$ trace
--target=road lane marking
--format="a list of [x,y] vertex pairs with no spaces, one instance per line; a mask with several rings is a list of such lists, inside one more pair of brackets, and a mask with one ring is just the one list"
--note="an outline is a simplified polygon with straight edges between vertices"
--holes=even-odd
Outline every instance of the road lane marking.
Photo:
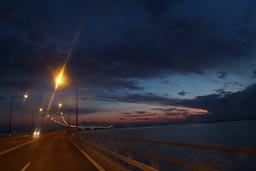
[[27,142],[14,147],[8,149],[0,152],[0,156],[5,154],[16,150],[25,146],[34,142],[34,140]]
[[31,164],[31,162],[30,162],[26,164],[20,171],[25,171]]
[[69,138],[68,138],[73,145],[88,159],[99,171],[107,171],[101,166],[93,159],[83,150],[72,140]]
[[19,145],[18,145],[14,147],[12,147],[8,149],[1,151],[0,152],[0,156],[8,153],[19,149],[25,146],[33,143],[37,141],[41,140],[50,136],[53,135],[55,136],[56,133],[50,133],[50,134],[37,138],[39,139],[34,139]]
[[4,138],[0,138],[0,142],[5,141],[13,140],[22,138],[31,136],[29,135],[22,135],[24,136],[10,137]]

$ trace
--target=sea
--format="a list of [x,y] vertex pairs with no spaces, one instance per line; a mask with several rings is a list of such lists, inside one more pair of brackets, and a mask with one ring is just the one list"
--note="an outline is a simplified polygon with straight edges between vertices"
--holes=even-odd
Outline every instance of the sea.
[[[119,128],[99,130],[97,132],[110,135],[124,136],[138,138],[143,138],[168,142],[178,142],[196,144],[200,144],[226,147],[252,149],[256,150],[256,120],[251,120],[249,121],[232,121],[228,122],[206,123],[173,124],[161,126],[134,127],[126,128]],[[256,154],[243,154],[201,149],[166,145],[157,145],[153,144],[149,145],[145,145],[145,143],[135,142],[128,142],[126,146],[134,146],[135,148],[142,149],[148,148],[149,151],[154,151],[158,154],[164,157],[195,164],[196,166],[204,166],[208,170],[207,168],[212,168],[216,170],[229,171],[256,171]],[[150,157],[138,155],[129,154],[129,156],[146,164],[154,166],[159,169],[164,171],[173,170],[189,171],[190,170],[198,170],[193,168],[170,162],[157,161],[151,155]]]

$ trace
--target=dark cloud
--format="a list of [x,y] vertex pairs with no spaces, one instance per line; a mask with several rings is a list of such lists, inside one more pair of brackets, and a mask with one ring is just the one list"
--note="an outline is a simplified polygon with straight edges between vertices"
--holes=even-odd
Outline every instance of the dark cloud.
[[221,95],[219,96],[224,96],[232,94],[232,92],[227,91],[226,92],[224,88],[221,88],[216,90],[216,94]]
[[145,93],[145,95],[151,96],[155,96],[155,94],[153,93]]
[[163,84],[168,84],[170,82],[167,80],[162,81]]
[[3,7],[3,5],[0,9],[1,13],[0,11],[0,16],[1,20],[7,23],[8,24],[13,25],[17,27],[22,28],[25,26],[29,25],[28,18],[28,16],[27,16],[22,12],[18,10],[14,9],[10,7]]
[[181,91],[177,93],[178,95],[183,96],[188,95],[186,94],[191,94],[191,92],[185,91]]
[[[234,64],[238,65],[243,61],[252,60],[256,43],[255,20],[255,2],[249,0],[243,1],[243,7],[237,2],[230,3],[213,1],[205,3],[182,0],[159,0],[103,1],[86,1],[78,0],[74,2],[45,0],[41,2],[16,1],[18,2],[7,1],[2,3],[0,9],[0,49],[1,53],[0,60],[0,87],[5,90],[10,89],[22,90],[37,87],[33,84],[42,84],[42,80],[48,79],[52,80],[53,72],[63,64],[69,48],[75,34],[81,28],[81,33],[69,60],[67,64],[67,72],[71,77],[80,81],[78,86],[105,91],[111,91],[127,89],[134,92],[115,96],[102,95],[102,98],[95,98],[103,101],[187,106],[196,107],[209,110],[210,114],[206,116],[215,119],[226,119],[253,118],[252,112],[255,99],[254,86],[248,88],[243,91],[235,93],[225,92],[226,88],[216,90],[216,94],[198,97],[191,100],[180,100],[168,98],[168,94],[161,96],[151,93],[133,93],[145,89],[138,83],[141,79],[162,78],[162,84],[170,84],[165,76],[173,74],[205,74],[206,70],[216,72],[216,68],[221,68],[217,74],[220,79],[228,79],[224,68]],[[93,109],[81,109],[81,113],[98,112]],[[242,87],[241,83],[230,82],[223,86],[231,86],[236,85]],[[182,97],[190,92],[181,91],[177,93]],[[252,65],[252,73],[256,75],[255,67]],[[173,108],[173,112],[185,112]],[[173,114],[170,108],[167,114]],[[81,99],[88,100],[88,96]],[[83,23],[85,27],[80,27]]]
[[135,113],[140,114],[145,114],[147,112],[145,111],[135,111]]
[[225,90],[221,88],[222,89],[217,89],[216,92],[218,94],[222,94],[226,91]]
[[[47,39],[47,35],[45,35],[41,33],[32,32],[28,34],[28,41],[32,43],[41,44],[45,43]],[[50,47],[53,48],[55,47]]]
[[222,121],[233,120],[252,119],[256,119],[254,102],[256,99],[256,86],[255,84],[246,88],[245,90],[238,92],[230,94],[226,94],[225,96],[222,96],[218,94],[214,94],[205,96],[200,96],[195,99],[191,100],[185,100],[182,102],[180,102],[176,104],[197,108],[206,109],[209,111],[209,115],[199,116],[194,116],[199,120],[204,121],[208,120],[209,121]]
[[176,94],[179,94],[181,96],[185,96],[186,94],[186,92],[184,91],[182,91]]
[[124,112],[120,114],[126,115],[129,115],[133,113],[130,112]]
[[0,96],[0,100],[5,100],[10,99],[5,96]]
[[222,89],[229,87],[230,86],[234,87],[238,87],[242,88],[247,87],[245,85],[240,82],[236,81],[232,82],[229,81],[225,82],[224,83],[224,88]]
[[31,88],[34,88],[34,84],[31,82],[27,80],[12,79],[10,80],[0,80],[0,88],[7,90],[7,89],[10,90],[25,91]]
[[141,118],[145,118],[155,116],[157,116],[157,114],[151,113],[144,113],[146,114],[141,115],[143,114],[135,114],[125,115],[122,117],[129,118],[134,118],[138,119]]
[[[73,25],[78,26],[81,21],[82,16],[86,16],[87,25],[82,31],[78,43],[68,64],[68,68],[72,75],[88,85],[111,88],[121,88],[137,90],[142,90],[131,78],[144,78],[157,77],[170,73],[192,73],[203,74],[205,69],[213,68],[220,65],[226,65],[233,61],[243,60],[245,56],[250,56],[250,52],[254,49],[256,33],[250,28],[253,21],[247,17],[247,22],[241,26],[241,20],[234,21],[224,29],[222,21],[216,22],[219,18],[210,16],[213,20],[208,19],[207,14],[195,15],[193,11],[188,13],[188,1],[166,0],[162,1],[152,0],[148,1],[136,1],[122,2],[112,1],[108,3],[100,2],[87,2],[78,1],[73,4],[63,0],[63,8],[55,8],[56,2],[45,1],[43,4],[31,3],[39,8],[28,8],[27,3],[19,3],[15,5],[6,2],[1,9],[0,18],[4,20],[2,30],[4,34],[7,30],[11,32],[10,25],[17,29],[16,34],[10,33],[13,39],[1,34],[0,46],[1,54],[1,74],[20,73],[33,76],[44,73],[49,70],[45,63],[54,69],[63,63],[65,55],[62,47],[70,43],[72,36],[76,30]],[[241,16],[248,16],[248,9],[241,8]],[[226,73],[220,71],[219,78],[225,78]],[[108,32],[100,31],[104,23],[106,28]],[[130,13],[139,14],[140,17],[134,18]],[[113,17],[109,11],[120,14]],[[226,33],[228,29],[232,29],[232,35]],[[113,8],[118,6],[120,10],[113,11]],[[226,20],[230,20],[226,15],[222,15]],[[50,48],[47,44],[53,44]],[[134,8],[135,3],[138,8]],[[67,9],[71,13],[66,13]],[[123,23],[124,19],[128,23]],[[100,36],[101,34],[110,36]]]
[[254,76],[256,76],[256,68],[252,71]]
[[219,75],[218,76],[218,78],[223,79],[225,79],[227,75],[227,73],[222,71],[215,74]]
[[[169,99],[160,97],[144,96],[137,94],[125,97],[119,98],[118,102],[119,101],[136,103],[159,104],[166,106],[167,105],[173,105],[178,107],[164,108],[153,108],[152,110],[165,112],[168,115],[174,115],[183,114],[184,116],[188,116],[188,118],[183,120],[192,121],[226,121],[235,120],[252,119],[256,119],[254,101],[256,101],[256,84],[255,84],[248,87],[242,91],[233,93],[231,92],[225,92],[222,88],[218,94],[214,94],[203,96],[199,96],[194,99],[183,99],[185,100]],[[180,109],[179,107],[189,107],[202,109],[206,110],[210,113],[206,115],[189,115],[188,111],[184,109]]]
[[[35,83],[34,80],[40,78],[53,79],[54,71],[61,66],[64,60],[65,54],[58,51],[55,46],[47,45],[42,47],[38,45],[37,46],[31,45],[26,43],[20,39],[16,38],[8,38],[4,39],[0,39],[1,58],[0,69],[0,74],[2,77],[1,83],[2,88],[17,88],[21,89],[31,87],[30,83]],[[142,88],[137,86],[136,81],[127,80],[113,77],[105,76],[103,72],[102,74],[96,73],[92,74],[91,75],[89,71],[86,75],[81,76],[81,83],[82,85],[85,81],[87,86],[96,87],[102,87],[112,89],[118,89],[122,88],[126,89],[141,90]],[[19,79],[17,79],[17,75],[20,75]],[[84,79],[83,76],[87,76]],[[41,41],[39,40],[33,40],[36,41]],[[5,77],[9,77],[5,79]],[[83,68],[83,66],[80,67]]]
[[81,83],[86,85],[86,87],[102,88],[115,90],[122,89],[139,90],[143,90],[143,88],[137,85],[137,84],[135,81],[123,79],[111,77],[99,75],[89,76],[88,74],[82,81],[81,79]]
[[[251,42],[250,37],[256,37],[254,33],[242,35],[241,39],[247,40],[246,44],[240,45],[240,39],[234,41],[232,36],[232,38],[227,37],[224,42],[222,38],[213,36],[213,35],[222,33],[210,33],[210,31],[206,32],[208,28],[200,23],[198,26],[198,30],[179,33],[168,31],[168,29],[163,31],[158,28],[155,30],[150,27],[148,31],[143,30],[133,36],[125,37],[122,42],[105,44],[99,47],[90,47],[78,49],[76,51],[76,58],[73,58],[72,64],[73,64],[75,68],[82,68],[78,65],[83,65],[89,68],[89,72],[100,72],[110,76],[130,78],[138,78],[151,77],[173,71],[183,73],[200,73],[202,70],[213,67],[220,64],[226,64],[230,61],[237,61],[250,52],[250,48],[253,46],[254,42]],[[184,23],[182,26],[186,28],[191,27],[189,23],[198,23],[193,19],[181,19],[180,23]],[[226,73],[220,71],[219,78],[225,78]],[[174,20],[174,25],[173,27],[179,29]]]
[[[26,77],[34,76],[38,76],[44,73],[49,73],[48,69],[45,63],[51,64],[52,67],[59,67],[60,65],[58,61],[63,60],[63,56],[54,49],[43,47],[36,46],[25,43],[22,39],[19,38],[9,37],[8,38],[0,39],[1,59],[0,68],[1,66],[1,75],[7,76],[11,76],[12,74],[16,75],[18,74],[22,76],[23,75],[28,76]],[[44,64],[43,61],[45,62]]]
[[157,104],[170,105],[174,103],[175,101],[175,103],[180,100],[165,98],[166,97],[154,96],[150,96],[137,94],[133,94],[131,95],[120,97],[112,97],[112,98],[117,100],[118,101],[132,103],[137,103],[154,104],[154,103]]

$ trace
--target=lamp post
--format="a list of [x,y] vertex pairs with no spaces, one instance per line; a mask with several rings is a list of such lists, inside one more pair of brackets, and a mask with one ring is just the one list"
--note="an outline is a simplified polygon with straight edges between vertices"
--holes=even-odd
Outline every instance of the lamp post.
[[76,109],[75,107],[76,111],[75,109],[76,119],[76,134],[77,136],[78,128],[78,80],[67,80],[70,82],[74,83],[76,87]]
[[43,108],[38,108],[40,109],[36,109],[32,110],[32,134],[34,130],[34,115],[36,111],[43,112]]
[[[69,134],[70,128],[70,113],[68,113],[67,116],[67,121],[66,121],[68,125],[67,126],[67,131]],[[62,119],[64,119],[64,115],[62,111],[60,113]],[[63,106],[60,102],[58,106],[60,108],[62,108]]]
[[24,96],[12,96],[10,98],[10,107],[9,122],[9,132],[8,130],[10,137],[12,134],[13,130],[12,126],[12,122],[13,118],[12,118],[13,104],[15,98],[22,98],[23,97],[25,99],[29,98],[28,97],[27,93],[26,95],[25,93]]
[[77,135],[78,127],[78,80],[70,80],[70,81],[75,83],[76,87],[76,133]]
[[77,136],[78,128],[78,80],[67,80],[70,82],[74,83],[76,87],[76,109],[75,107],[76,111],[75,110],[76,117],[76,134]]
[[[77,136],[78,128],[78,80],[68,80],[66,81],[71,82],[75,84],[76,88],[76,113],[75,111],[76,117],[76,134]],[[63,72],[60,72],[60,73],[55,80],[56,84],[55,86],[55,90],[57,89],[60,84],[62,84],[63,80]]]

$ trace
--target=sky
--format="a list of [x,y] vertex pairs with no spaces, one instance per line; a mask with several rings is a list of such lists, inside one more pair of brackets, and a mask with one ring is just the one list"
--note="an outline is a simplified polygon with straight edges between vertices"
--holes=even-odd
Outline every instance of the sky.
[[56,115],[54,110],[58,103],[62,103],[64,112],[71,113],[73,119],[75,104],[75,85],[67,81],[54,92],[54,79],[66,61],[65,75],[67,80],[78,80],[79,88],[79,122],[109,122],[113,123],[148,122],[194,122],[240,120],[256,118],[253,101],[256,97],[256,59],[255,55],[256,35],[255,28],[256,12],[256,2],[252,0],[215,1],[205,0],[131,0],[127,1],[109,0],[72,0],[52,1],[48,0],[40,1],[25,0],[21,1],[5,0],[0,2],[0,107],[0,124],[4,125],[8,122],[10,97],[29,93],[29,98],[25,101],[21,98],[15,99],[14,107],[15,123],[29,123],[31,118],[31,111],[40,107],[47,108],[53,93],[55,94],[51,105],[52,116]]

